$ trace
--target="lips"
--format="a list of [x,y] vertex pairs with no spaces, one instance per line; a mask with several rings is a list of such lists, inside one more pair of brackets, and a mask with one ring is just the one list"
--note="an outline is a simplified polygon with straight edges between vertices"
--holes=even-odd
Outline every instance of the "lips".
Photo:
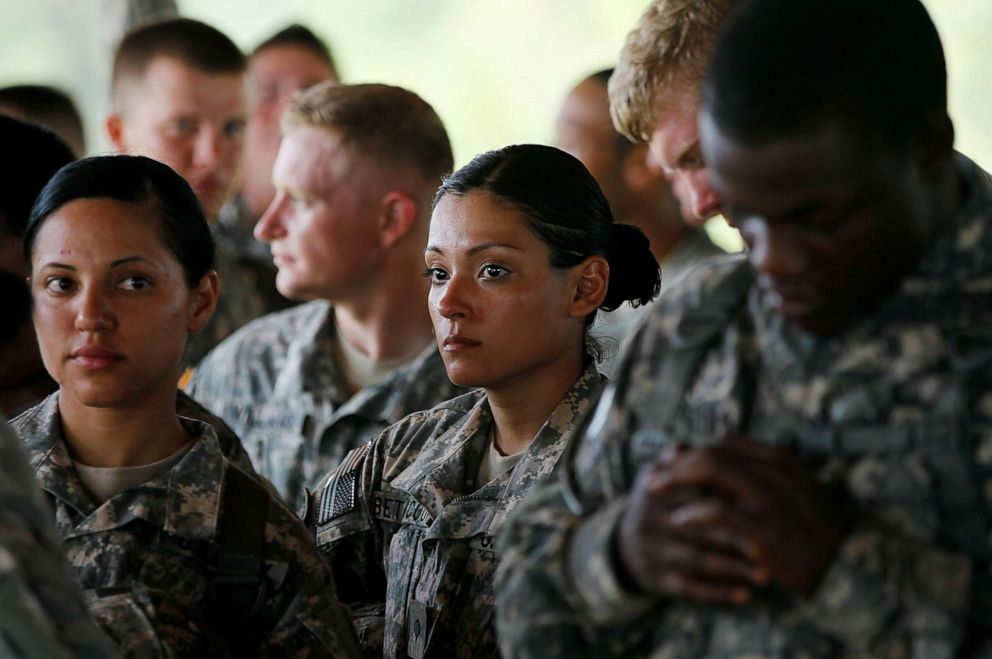
[[444,352],[456,352],[469,349],[480,346],[481,342],[470,338],[458,335],[449,335],[443,340],[442,345]]
[[109,367],[124,360],[124,355],[102,346],[89,344],[74,350],[69,357],[86,370],[101,370]]

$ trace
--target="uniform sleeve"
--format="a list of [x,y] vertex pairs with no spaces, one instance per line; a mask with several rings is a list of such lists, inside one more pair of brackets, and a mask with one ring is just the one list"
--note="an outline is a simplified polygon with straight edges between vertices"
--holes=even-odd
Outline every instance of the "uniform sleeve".
[[383,441],[381,437],[350,452],[336,469],[328,475],[308,501],[308,513],[319,550],[330,565],[335,576],[340,599],[349,609],[363,652],[368,656],[382,656],[385,618],[386,580],[383,564],[384,552],[382,534],[374,519],[372,493],[380,479],[379,468]]
[[266,542],[276,560],[268,564],[269,578],[283,580],[268,599],[276,621],[263,640],[257,655],[263,657],[358,657],[360,653],[357,640],[347,609],[338,598],[334,577],[329,567],[316,550],[311,535],[290,510],[278,501],[273,501],[269,506],[276,511],[266,528]]
[[50,511],[45,507],[41,492],[20,449],[19,440],[0,417],[0,657],[68,657],[93,658],[118,656],[111,642],[99,629],[88,612],[58,543]]

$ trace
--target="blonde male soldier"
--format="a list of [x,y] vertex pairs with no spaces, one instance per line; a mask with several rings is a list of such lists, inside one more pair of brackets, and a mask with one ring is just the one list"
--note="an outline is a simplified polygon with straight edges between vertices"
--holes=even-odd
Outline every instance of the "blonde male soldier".
[[414,411],[426,409],[460,393],[448,379],[434,343],[426,302],[428,283],[421,273],[433,192],[453,164],[447,133],[431,106],[410,91],[385,85],[338,85],[328,81],[296,95],[283,118],[284,137],[272,172],[277,196],[256,227],[256,236],[271,245],[279,290],[288,297],[310,303],[269,315],[245,327],[207,356],[188,389],[193,396],[226,420],[242,439],[258,470],[273,482],[290,505],[302,503],[305,487],[312,487],[352,449],[374,438],[386,427]]

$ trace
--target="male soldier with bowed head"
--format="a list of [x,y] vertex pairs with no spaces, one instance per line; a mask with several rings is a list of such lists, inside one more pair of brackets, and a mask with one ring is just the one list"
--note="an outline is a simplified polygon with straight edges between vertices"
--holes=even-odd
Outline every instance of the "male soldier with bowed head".
[[461,392],[449,382],[434,342],[426,302],[428,282],[421,274],[433,192],[453,165],[450,144],[441,121],[430,106],[410,91],[385,85],[339,85],[328,81],[300,93],[292,100],[283,119],[284,138],[272,173],[278,194],[256,227],[256,236],[271,245],[280,293],[310,303],[264,317],[239,331],[205,359],[190,385],[190,393],[231,425],[244,442],[259,472],[271,480],[290,504],[302,503],[305,487],[311,488],[351,450],[376,437],[383,429],[411,412],[426,409]]
[[[105,123],[110,138],[118,152],[147,156],[169,165],[187,180],[195,192],[209,221],[213,222],[225,201],[232,196],[241,156],[246,116],[245,57],[230,39],[212,27],[190,19],[180,18],[142,26],[127,34],[117,49],[112,74],[112,110]],[[270,309],[257,273],[249,264],[239,263],[234,249],[218,232],[216,268],[221,280],[221,293],[215,315],[203,331],[192,337],[187,348],[187,364],[194,365],[215,345],[245,323]]]
[[700,124],[712,185],[749,248],[747,256],[716,259],[686,277],[643,325],[558,481],[526,501],[507,530],[497,620],[506,656],[837,657],[950,657],[992,652],[992,576],[989,571],[992,471],[992,179],[953,148],[953,128],[946,111],[946,73],[939,37],[920,0],[750,0],[732,17],[716,49],[705,85]]
[[[275,272],[268,246],[253,236],[253,227],[275,197],[275,189],[272,182],[272,170],[281,140],[280,119],[292,93],[323,81],[339,79],[329,48],[319,37],[303,25],[293,24],[281,30],[261,43],[250,55],[248,66],[249,102],[249,120],[246,128],[243,154],[240,191],[221,208],[216,228],[236,247],[240,258],[256,264],[265,277],[268,286],[274,286]],[[291,302],[276,293],[279,308],[291,307]]]
[[50,86],[26,84],[5,87],[0,90],[0,113],[21,119],[27,122],[45,127],[60,137],[72,150],[75,157],[83,157],[86,152],[85,137],[82,119],[74,101],[66,92]]
[[0,412],[12,417],[38,403],[57,388],[42,362],[30,313],[31,304],[29,290],[25,282],[28,273],[23,254],[23,236],[32,204],[49,179],[63,166],[75,159],[69,147],[55,135],[44,128],[7,116],[0,116],[0,143],[5,147],[0,160],[0,252],[0,278],[4,285],[4,295],[0,300],[5,329],[0,332]]
[[[607,84],[614,70],[608,69],[589,75],[573,89],[565,99],[556,121],[556,145],[580,160],[595,178],[610,203],[618,222],[634,225],[649,238],[652,253],[662,267],[662,290],[666,289],[701,259],[723,253],[702,230],[688,226],[664,175],[644,143],[634,144],[616,132],[611,120]],[[610,314],[605,314],[596,328],[598,332],[621,342],[631,333],[650,306],[632,307],[626,305]]]

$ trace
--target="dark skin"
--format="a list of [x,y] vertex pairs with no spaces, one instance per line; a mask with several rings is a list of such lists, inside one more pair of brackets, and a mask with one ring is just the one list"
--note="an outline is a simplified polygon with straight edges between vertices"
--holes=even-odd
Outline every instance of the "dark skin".
[[760,589],[773,585],[803,597],[811,594],[832,560],[848,526],[852,514],[844,501],[817,481],[789,451],[742,438],[731,437],[707,447],[673,449],[660,462],[641,471],[633,488],[616,537],[619,561],[633,584],[644,593],[680,598],[717,605],[739,605],[749,603]]

